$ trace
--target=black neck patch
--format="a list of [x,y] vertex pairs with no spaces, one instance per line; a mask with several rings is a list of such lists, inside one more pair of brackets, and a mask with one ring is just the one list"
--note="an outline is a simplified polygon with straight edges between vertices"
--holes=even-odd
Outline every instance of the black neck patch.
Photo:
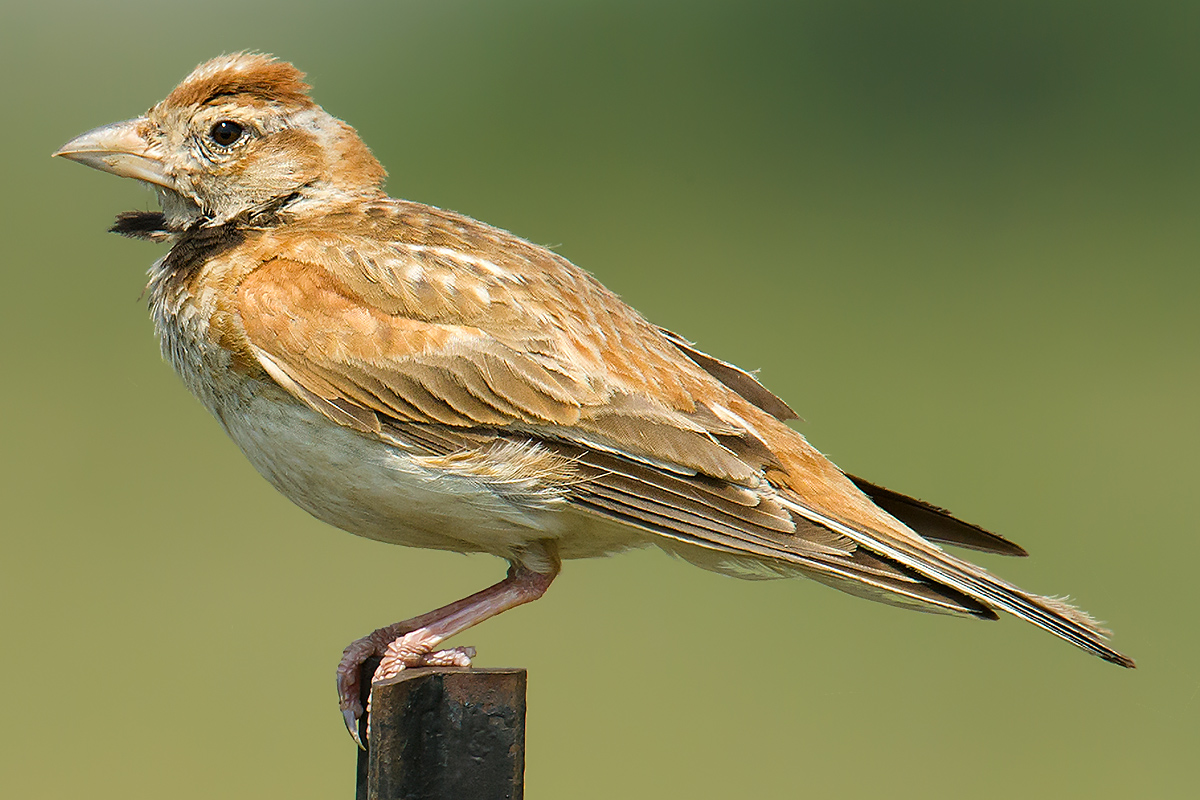
[[133,211],[120,213],[109,231],[126,237],[160,242],[166,240],[175,232],[168,229],[165,216],[162,212],[141,211]]
[[110,231],[126,236],[154,241],[174,240],[171,249],[160,263],[149,285],[153,293],[177,289],[186,284],[205,262],[244,242],[253,233],[279,226],[287,221],[283,208],[301,196],[298,192],[274,200],[263,208],[241,214],[219,225],[209,225],[207,218],[201,218],[182,230],[168,227],[163,212],[125,212],[119,215]]
[[162,271],[163,277],[168,285],[177,285],[188,280],[207,261],[242,243],[246,237],[246,230],[241,224],[227,223],[216,227],[205,227],[201,225],[194,225],[182,233],[178,234],[174,244],[162,263]]

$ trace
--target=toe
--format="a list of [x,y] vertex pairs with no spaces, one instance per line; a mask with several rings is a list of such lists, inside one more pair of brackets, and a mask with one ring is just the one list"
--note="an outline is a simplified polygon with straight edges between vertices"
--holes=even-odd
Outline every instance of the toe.
[[469,667],[475,652],[474,648],[462,647],[433,651],[439,640],[429,636],[422,631],[414,631],[395,640],[388,646],[372,679],[373,683],[394,677],[406,668],[421,666],[452,666]]
[[471,647],[459,647],[430,653],[421,660],[424,666],[446,666],[471,667],[471,660],[475,654],[475,649]]

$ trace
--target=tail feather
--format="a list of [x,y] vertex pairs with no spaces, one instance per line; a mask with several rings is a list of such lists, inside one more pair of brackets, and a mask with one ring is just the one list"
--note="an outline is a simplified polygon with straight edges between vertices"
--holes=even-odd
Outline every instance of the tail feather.
[[927,548],[920,548],[910,542],[855,528],[789,499],[786,505],[801,516],[843,534],[861,546],[905,566],[929,580],[939,583],[989,606],[1006,611],[1039,627],[1107,661],[1129,668],[1137,666],[1134,661],[1105,643],[1108,632],[1090,616],[1059,598],[1045,597],[1029,593],[990,574],[981,568],[953,556],[931,545]]

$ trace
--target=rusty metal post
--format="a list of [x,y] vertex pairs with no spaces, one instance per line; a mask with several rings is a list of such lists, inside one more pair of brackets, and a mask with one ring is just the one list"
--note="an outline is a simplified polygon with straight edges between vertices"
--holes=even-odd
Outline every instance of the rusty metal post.
[[[371,712],[371,729],[366,751],[359,751],[357,800],[519,800],[523,799],[526,695],[526,672],[522,669],[419,668],[405,671],[395,678],[376,685]],[[363,687],[368,686],[377,661],[363,665]]]

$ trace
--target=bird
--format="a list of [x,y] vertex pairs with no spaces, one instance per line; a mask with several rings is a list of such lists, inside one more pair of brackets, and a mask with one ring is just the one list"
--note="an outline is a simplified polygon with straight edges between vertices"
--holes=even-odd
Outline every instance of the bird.
[[450,636],[545,593],[564,562],[653,545],[708,570],[751,580],[805,576],[855,595],[917,610],[988,619],[1007,611],[1111,663],[1134,668],[1134,661],[1108,645],[1109,632],[1065,599],[1028,593],[952,553],[945,546],[1023,557],[1022,547],[935,506],[843,472],[786,422],[798,416],[751,373],[699,350],[692,341],[649,322],[594,277],[551,250],[456,212],[388,196],[384,169],[354,129],[313,102],[304,72],[268,54],[241,51],[202,63],[143,116],[91,130],[64,144],[54,155],[151,186],[162,210],[121,213],[111,231],[171,245],[149,270],[148,303],[164,357],[266,480],[310,515],[353,534],[405,546],[499,556],[510,564],[505,579],[462,600],[371,633],[347,646],[337,669],[339,708],[357,740],[361,666],[381,656],[373,683],[416,665],[470,665],[472,647],[441,648]]

